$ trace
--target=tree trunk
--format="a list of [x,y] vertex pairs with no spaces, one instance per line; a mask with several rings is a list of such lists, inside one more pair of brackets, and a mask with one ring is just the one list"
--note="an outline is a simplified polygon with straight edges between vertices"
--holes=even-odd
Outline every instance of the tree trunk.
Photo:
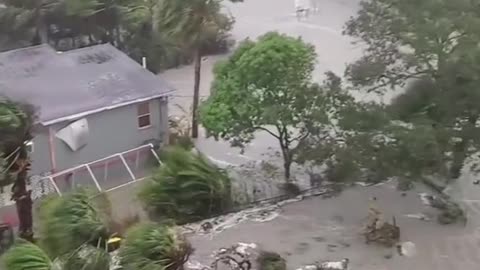
[[33,203],[31,197],[31,191],[27,191],[28,161],[19,163],[19,170],[16,177],[16,180],[12,188],[13,193],[12,198],[16,203],[16,207],[17,213],[19,220],[19,236],[24,239],[31,242],[33,241],[33,226],[32,207]]
[[199,96],[200,86],[201,64],[201,56],[200,49],[196,49],[198,50],[195,52],[194,61],[194,90],[193,97],[192,118],[192,137],[194,138],[198,138],[198,116]]
[[284,162],[283,167],[284,165],[284,174],[285,180],[287,183],[290,182],[291,178],[291,168],[292,160],[290,150],[282,144],[281,144],[283,160]]
[[292,163],[290,159],[286,159],[288,160],[284,160],[284,175],[286,182],[290,182],[291,174],[291,163]]

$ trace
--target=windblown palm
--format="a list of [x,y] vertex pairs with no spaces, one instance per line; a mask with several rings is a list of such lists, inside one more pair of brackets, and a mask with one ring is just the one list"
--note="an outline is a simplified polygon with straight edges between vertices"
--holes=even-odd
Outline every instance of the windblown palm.
[[0,0],[0,4],[5,5],[5,8],[0,9],[0,30],[15,39],[20,40],[28,40],[35,44],[42,43],[46,43],[48,38],[47,32],[48,28],[46,21],[48,16],[52,15],[63,1],[64,0]]
[[153,176],[151,182],[146,183],[139,195],[141,199],[150,211],[160,216],[165,217],[172,218],[179,223],[183,223],[197,220],[224,211],[229,207],[230,199],[230,180],[228,176],[225,172],[214,165],[205,157],[201,153],[196,154],[178,146],[168,149],[163,155],[163,164]]
[[[204,52],[203,49],[212,38],[228,24],[225,24],[225,15],[221,13],[221,8],[222,0],[162,0],[157,19],[158,28],[166,32],[170,39],[175,40],[177,44],[181,44],[185,50],[192,51],[194,62],[194,82],[192,126],[192,137],[196,138],[198,135],[198,114],[200,77],[202,56]],[[235,0],[231,2],[239,2]]]
[[33,237],[32,224],[32,202],[30,193],[27,189],[27,175],[30,164],[25,142],[32,139],[32,131],[34,120],[34,116],[33,109],[29,106],[15,103],[4,99],[0,99],[0,155],[2,158],[3,167],[0,173],[0,186],[6,186],[12,184],[12,199],[16,202],[17,212],[19,219],[19,232],[20,236],[31,241]]
[[8,251],[2,258],[3,269],[8,270],[70,270],[74,269],[89,270],[105,270],[109,269],[110,259],[108,253],[104,250],[89,246],[84,246],[59,258],[52,259],[38,246],[29,242],[23,241],[20,240],[17,244]]
[[158,269],[171,270],[183,269],[183,265],[187,261],[193,250],[186,238],[179,233],[176,228],[163,225],[153,224],[142,224],[131,229],[128,233],[119,253],[121,260],[121,265],[124,270],[154,270]]
[[50,257],[59,257],[77,249],[86,244],[93,246],[99,245],[103,248],[109,236],[108,229],[109,221],[108,212],[105,206],[100,203],[103,194],[99,195],[85,190],[79,190],[61,197],[51,197],[44,200],[40,207],[40,243]]

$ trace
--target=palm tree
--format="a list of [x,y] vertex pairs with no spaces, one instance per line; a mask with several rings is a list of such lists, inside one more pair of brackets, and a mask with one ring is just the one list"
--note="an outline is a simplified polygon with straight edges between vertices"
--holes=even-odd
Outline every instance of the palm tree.
[[47,18],[55,12],[63,0],[0,0],[0,4],[2,4],[6,7],[0,9],[0,30],[15,39],[23,40],[27,40],[34,44],[48,43],[48,31]]
[[183,269],[184,264],[187,262],[189,257],[192,253],[193,249],[187,240],[175,227],[150,223],[138,225],[130,229],[119,251],[120,263],[124,270],[149,270],[153,269],[176,270]]
[[25,142],[32,140],[32,132],[34,120],[34,114],[31,106],[19,104],[8,100],[0,100],[0,154],[3,154],[3,168],[0,177],[0,186],[7,186],[13,184],[12,189],[12,198],[16,203],[17,212],[19,219],[19,236],[28,240],[33,240],[32,220],[32,201],[30,191],[27,190],[27,182],[28,172],[30,165],[27,148]]
[[105,250],[88,246],[83,246],[76,250],[58,258],[52,259],[38,246],[32,243],[20,240],[17,244],[7,251],[2,258],[5,270],[69,270],[73,269],[92,270],[109,270],[110,260],[109,254]]
[[200,153],[196,154],[191,151],[179,146],[175,146],[168,149],[161,153],[163,164],[152,176],[152,181],[146,183],[140,192],[139,197],[147,207],[148,211],[160,217],[173,219],[180,224],[199,220],[227,210],[230,205],[230,179],[226,172],[214,165],[204,156]]
[[109,228],[111,222],[109,210],[110,206],[105,194],[93,192],[84,189],[80,189],[61,197],[55,196],[44,199],[40,206],[39,216],[40,244],[51,258],[55,258],[60,257],[73,251],[84,245],[89,245],[95,247],[99,245],[104,248],[110,235]]
[[[222,0],[163,0],[158,11],[157,22],[158,28],[166,32],[168,36],[187,51],[191,51],[193,56],[194,66],[193,112],[192,117],[192,138],[198,138],[198,113],[201,64],[204,48],[213,36],[217,34],[225,24],[225,15],[221,13],[222,4]],[[234,0],[231,2],[238,2],[238,0]]]

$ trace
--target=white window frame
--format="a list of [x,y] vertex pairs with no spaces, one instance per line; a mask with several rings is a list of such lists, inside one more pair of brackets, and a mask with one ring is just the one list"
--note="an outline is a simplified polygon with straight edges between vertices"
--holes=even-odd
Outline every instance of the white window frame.
[[30,153],[33,153],[34,151],[34,142],[31,140],[25,142],[25,147],[28,149],[30,149],[29,151],[27,150],[29,154]]
[[[137,104],[137,125],[138,129],[146,129],[151,127],[152,126],[151,117],[151,109],[150,102],[148,101],[144,102],[142,102]],[[148,106],[148,113],[140,115],[139,116],[138,108],[145,104]],[[140,118],[145,117],[148,116],[149,121],[149,125],[144,126],[140,126]]]

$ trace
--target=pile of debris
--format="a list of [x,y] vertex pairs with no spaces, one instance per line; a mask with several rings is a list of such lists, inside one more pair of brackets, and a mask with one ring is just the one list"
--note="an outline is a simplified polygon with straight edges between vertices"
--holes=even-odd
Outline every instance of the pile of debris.
[[348,270],[349,260],[350,259],[346,258],[340,261],[328,261],[316,264],[311,265],[307,265],[297,269],[295,270]]
[[186,269],[193,270],[247,270],[258,269],[256,263],[256,259],[259,253],[257,249],[257,245],[254,243],[238,243],[228,248],[221,248],[216,251],[212,254],[213,259],[212,263],[208,266],[195,261],[188,261],[186,264]]
[[363,229],[363,234],[365,237],[367,245],[372,242],[376,243],[381,244],[387,247],[393,247],[399,242],[400,238],[400,228],[396,224],[395,216],[393,220],[392,224],[386,222],[381,211],[374,206],[372,204],[369,208],[369,212],[366,223]]
[[439,210],[440,212],[437,218],[438,223],[443,224],[451,224],[455,223],[459,221],[466,224],[467,220],[465,213],[460,206],[460,205],[454,202],[446,195],[442,194],[437,196],[424,193],[421,193],[420,196],[424,204],[425,204]]

